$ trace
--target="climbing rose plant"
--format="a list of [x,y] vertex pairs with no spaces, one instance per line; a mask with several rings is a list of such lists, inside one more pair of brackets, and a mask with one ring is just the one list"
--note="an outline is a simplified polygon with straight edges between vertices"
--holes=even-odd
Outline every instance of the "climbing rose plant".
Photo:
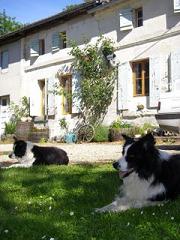
[[100,37],[94,45],[89,43],[85,44],[83,48],[78,46],[76,43],[72,43],[72,49],[70,53],[74,58],[73,66],[75,71],[80,74],[79,89],[76,98],[78,97],[83,116],[88,123],[95,124],[101,123],[108,109],[108,106],[111,104],[114,88],[116,76],[117,71],[116,68],[112,68],[106,59],[107,54],[112,54],[114,50],[113,43],[110,39]]

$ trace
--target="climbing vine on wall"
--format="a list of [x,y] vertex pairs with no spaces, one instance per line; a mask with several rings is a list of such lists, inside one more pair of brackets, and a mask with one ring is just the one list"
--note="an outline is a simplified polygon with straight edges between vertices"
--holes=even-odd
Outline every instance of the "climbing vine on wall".
[[92,124],[96,124],[102,121],[105,115],[112,100],[115,83],[116,75],[117,71],[116,68],[111,67],[108,61],[107,62],[106,56],[112,54],[114,50],[113,42],[107,38],[100,37],[94,44],[90,43],[85,44],[83,48],[79,46],[75,43],[72,43],[72,49],[70,53],[74,58],[73,66],[75,71],[77,71],[80,75],[80,83],[78,94],[78,99],[79,97],[82,112],[88,122]]

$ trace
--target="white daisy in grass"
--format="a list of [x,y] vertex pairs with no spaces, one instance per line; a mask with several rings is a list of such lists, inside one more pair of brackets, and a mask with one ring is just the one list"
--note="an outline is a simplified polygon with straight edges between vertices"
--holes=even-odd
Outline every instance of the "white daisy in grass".
[[51,238],[48,240],[55,240],[55,238]]
[[10,230],[6,229],[5,228],[4,233],[8,233],[9,231]]
[[171,220],[174,220],[174,217],[172,215]]
[[52,208],[52,206],[50,206],[49,209],[50,211]]
[[152,215],[155,216],[155,213],[153,211]]
[[169,214],[167,210],[165,214],[168,215]]
[[45,239],[46,237],[46,235],[45,235],[40,239]]
[[130,222],[129,223],[128,221],[127,226],[130,226]]
[[72,210],[70,213],[70,216],[73,216],[74,214],[74,212]]
[[140,213],[142,216],[143,212],[143,211],[141,211]]

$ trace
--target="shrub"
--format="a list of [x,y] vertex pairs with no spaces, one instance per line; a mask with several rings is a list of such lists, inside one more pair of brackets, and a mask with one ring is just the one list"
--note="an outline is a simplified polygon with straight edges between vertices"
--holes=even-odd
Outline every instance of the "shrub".
[[143,126],[140,126],[136,125],[138,126],[133,126],[129,131],[129,136],[134,137],[136,135],[140,135],[142,136],[149,132],[153,131],[155,128],[155,126],[154,126],[149,123],[144,123]]
[[112,128],[115,129],[128,128],[132,127],[131,124],[127,123],[128,122],[123,121],[120,119],[116,120],[110,125],[111,130]]
[[15,134],[16,128],[16,123],[12,121],[5,123],[5,135],[10,134]]
[[95,135],[93,139],[94,142],[107,142],[108,140],[109,131],[109,127],[102,125],[100,125],[96,127],[95,130]]

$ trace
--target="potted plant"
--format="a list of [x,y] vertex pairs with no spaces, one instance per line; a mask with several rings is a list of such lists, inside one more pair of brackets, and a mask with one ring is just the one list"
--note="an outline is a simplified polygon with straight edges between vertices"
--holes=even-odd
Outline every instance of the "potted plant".
[[126,122],[121,120],[121,119],[117,119],[119,120],[115,120],[110,126],[109,131],[109,140],[112,141],[119,141],[123,139],[122,136],[122,134],[128,134],[129,130],[132,128],[131,124],[130,124]]

